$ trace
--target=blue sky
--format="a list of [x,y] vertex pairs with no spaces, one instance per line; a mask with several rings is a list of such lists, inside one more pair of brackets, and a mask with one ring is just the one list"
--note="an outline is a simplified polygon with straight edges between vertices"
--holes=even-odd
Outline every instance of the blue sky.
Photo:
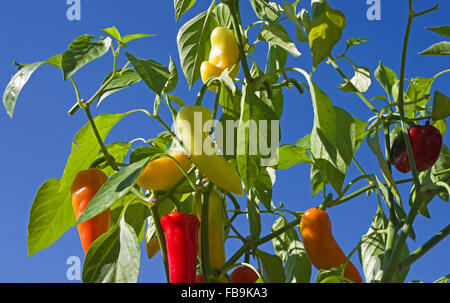
[[[61,177],[70,150],[72,138],[86,122],[86,117],[80,112],[70,118],[66,113],[76,100],[71,84],[63,81],[61,72],[54,67],[44,66],[35,73],[19,97],[14,118],[10,119],[4,110],[0,110],[0,129],[2,170],[0,174],[0,187],[2,206],[0,213],[0,233],[2,240],[0,256],[0,282],[69,282],[66,277],[67,258],[73,256],[84,257],[76,229],[72,228],[50,247],[28,258],[26,246],[27,225],[31,206],[36,191],[46,179]],[[0,85],[3,91],[16,69],[12,62],[29,63],[44,60],[57,53],[62,53],[73,39],[83,34],[101,35],[100,30],[115,25],[122,34],[146,33],[159,35],[132,42],[126,50],[140,58],[152,59],[167,66],[170,55],[174,58],[180,73],[179,85],[174,92],[189,104],[193,104],[201,83],[197,82],[190,92],[181,71],[176,42],[177,29],[185,22],[207,8],[209,1],[199,1],[176,23],[174,18],[173,1],[93,1],[81,0],[81,21],[70,21],[65,17],[69,6],[63,1],[33,1],[17,0],[0,2],[0,32],[4,40],[0,52]],[[373,73],[379,62],[399,73],[402,42],[407,15],[407,0],[390,1],[381,0],[381,21],[370,21],[366,18],[367,0],[330,1],[330,5],[344,12],[348,23],[343,33],[343,41],[350,38],[370,38],[371,42],[352,48],[349,55],[356,64],[368,67]],[[424,10],[439,2],[440,10],[414,20],[409,50],[406,76],[410,78],[419,76],[430,77],[450,67],[447,57],[425,57],[416,54],[443,38],[423,28],[448,24],[450,11],[450,2],[442,0],[430,1],[415,1],[416,11]],[[332,219],[334,236],[345,252],[349,252],[366,232],[377,207],[377,198],[362,196],[328,211]],[[319,205],[321,201],[321,194],[312,198],[308,165],[301,164],[279,172],[272,196],[275,203],[283,202],[287,208],[298,211]],[[285,105],[281,122],[282,144],[293,144],[312,130],[313,119],[311,102],[308,94],[300,95],[293,89],[285,92]],[[314,75],[314,80],[330,97],[335,105],[345,108],[348,112],[362,120],[368,119],[372,114],[356,95],[342,92],[336,87],[343,81],[330,65],[322,63]],[[448,238],[418,261],[410,271],[406,281],[417,280],[430,282],[450,273],[448,258],[450,243]],[[152,108],[154,93],[141,83],[107,98],[93,114],[122,112],[137,108]],[[138,137],[150,138],[164,129],[156,122],[138,114],[126,117],[110,133],[106,142],[129,141]],[[415,249],[446,225],[450,216],[450,205],[436,198],[429,206],[432,221],[419,215],[414,226],[417,236],[416,242],[408,241],[410,248]],[[111,68],[111,56],[105,56],[77,73],[75,77],[83,96],[91,96]],[[164,282],[163,268],[160,254],[148,261],[143,244],[140,282]],[[375,157],[364,142],[355,157],[368,173],[378,173]],[[287,65],[311,71],[311,58],[307,45],[295,41],[302,56],[297,58],[289,57]],[[241,15],[245,26],[255,21],[256,17],[248,1],[241,1]],[[432,90],[438,89],[448,96],[450,75],[446,74],[436,80]],[[267,48],[259,42],[252,57],[263,67]],[[276,217],[263,215],[262,234],[268,234]],[[372,85],[366,95],[370,98],[384,93],[373,78]],[[226,249],[229,258],[238,247],[238,241],[228,241]],[[350,166],[347,182],[359,174],[355,167]],[[255,41],[258,31],[256,26],[250,32],[249,41]],[[213,93],[208,92],[204,104],[213,104]],[[334,50],[337,55],[346,47],[342,41]],[[351,76],[352,68],[342,61],[342,68]],[[406,200],[409,189],[407,184],[400,187]],[[239,222],[244,235],[248,233],[245,220]],[[260,248],[271,253],[272,248],[269,242]],[[295,27],[285,22],[288,31],[293,34]],[[361,270],[356,254],[351,260]],[[398,179],[406,177],[395,172],[394,177]],[[119,65],[126,62],[122,55]],[[444,139],[444,143],[449,144],[448,135]]]

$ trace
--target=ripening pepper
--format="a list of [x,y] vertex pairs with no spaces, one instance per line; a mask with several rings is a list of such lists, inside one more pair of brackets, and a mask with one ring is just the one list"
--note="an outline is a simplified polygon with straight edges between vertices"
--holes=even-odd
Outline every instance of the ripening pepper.
[[[169,157],[162,157],[149,162],[139,176],[136,182],[139,186],[148,190],[158,191],[162,191],[170,189],[178,183],[184,176],[178,165]],[[182,166],[185,171],[188,171],[191,165],[188,157],[183,151],[173,151],[169,154]]]
[[[206,83],[208,79],[215,77],[219,77],[224,70],[227,69],[231,71],[230,76],[233,80],[238,75],[240,67],[238,60],[239,58],[239,50],[236,38],[232,30],[221,27],[216,27],[212,32],[210,38],[211,44],[211,48],[208,61],[203,61],[201,65],[200,72],[203,83]],[[214,85],[209,87],[210,90],[215,91],[217,87]],[[232,70],[230,69],[236,64],[235,68]]]
[[[225,248],[224,221],[224,209],[221,197],[221,193],[215,188],[211,190],[209,197],[208,214],[208,231],[209,253],[209,263],[212,268],[220,268],[226,263]],[[202,195],[201,192],[196,192],[194,196],[195,208],[195,212],[201,222]],[[201,247],[201,227],[199,233],[199,247]],[[198,255],[201,259],[201,248],[198,251]]]
[[[300,227],[301,236],[303,240],[304,247],[311,262],[317,269],[328,269],[339,266],[345,262],[346,256],[336,241],[332,233],[330,218],[325,211],[315,208],[311,208],[306,211],[301,218]],[[344,276],[357,283],[362,283],[362,279],[356,267],[349,260],[344,271]]]
[[[80,171],[75,177],[71,186],[72,198],[72,205],[75,216],[77,220],[92,199],[101,187],[107,180],[106,174],[98,168],[91,168],[89,169]],[[108,231],[110,224],[110,210],[108,209],[92,218],[78,225],[77,227],[84,252],[87,253],[90,246],[99,236]]]
[[239,266],[233,270],[230,276],[231,279],[233,283],[255,283],[259,278],[258,274],[252,269],[250,267],[246,266]]
[[240,177],[232,165],[226,161],[224,157],[219,153],[207,131],[204,130],[205,122],[212,120],[212,115],[209,109],[201,106],[183,106],[179,111],[176,118],[176,126],[182,139],[184,149],[186,150],[197,169],[207,178],[218,187],[234,193],[242,197],[243,193]]
[[172,212],[166,214],[161,217],[161,225],[165,234],[170,281],[172,283],[195,283],[196,279],[196,262],[198,247],[198,230],[200,226],[200,222],[195,215],[179,212]]
[[[416,125],[410,127],[408,131],[409,137],[411,144],[414,159],[417,171],[420,172],[427,170],[435,164],[439,157],[443,142],[442,136],[438,129],[431,125],[427,122],[424,126]],[[394,142],[391,149],[391,160],[395,167],[401,172],[406,173],[411,170],[408,155],[404,141],[403,134],[400,134]]]

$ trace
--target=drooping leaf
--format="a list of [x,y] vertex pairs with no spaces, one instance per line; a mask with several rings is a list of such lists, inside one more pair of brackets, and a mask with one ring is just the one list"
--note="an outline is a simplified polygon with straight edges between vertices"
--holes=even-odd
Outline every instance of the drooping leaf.
[[36,69],[46,64],[55,66],[61,68],[61,55],[55,55],[47,60],[39,62],[28,64],[16,64],[19,70],[11,79],[6,88],[3,95],[3,103],[8,115],[12,118],[17,100],[20,93],[23,88],[29,79]]
[[258,258],[260,259],[263,271],[262,275],[266,283],[284,283],[286,279],[281,259],[277,255],[273,255],[263,251],[257,249],[256,253]]
[[84,35],[79,37],[73,41],[69,47],[69,49],[64,52],[62,56],[61,63],[62,71],[63,69],[64,80],[66,80],[74,74],[81,68],[90,62],[101,57],[107,53],[111,46],[111,38],[107,38],[102,41],[93,41],[93,36],[88,35]]
[[378,68],[374,71],[374,75],[377,80],[383,88],[384,88],[388,95],[392,95],[392,90],[394,86],[397,82],[398,80],[397,76],[394,71],[384,66],[380,60]]
[[319,17],[313,18],[309,33],[309,44],[311,49],[313,60],[313,67],[315,68],[330,55],[333,47],[341,38],[342,32],[345,26],[346,22],[345,16],[341,11],[333,9],[326,4],[326,9]]
[[[124,89],[132,85],[140,82],[141,78],[137,72],[132,70],[127,70],[123,72],[120,70],[118,70],[119,76],[111,81],[109,85],[105,88],[99,96],[98,99],[97,107],[102,103],[104,99],[114,93]],[[107,75],[102,84],[106,82],[111,77],[112,73]]]
[[139,59],[135,57],[126,51],[126,55],[128,59],[133,65],[135,67],[136,71],[142,79],[149,87],[152,90],[158,95],[161,95],[162,91],[169,79],[170,75],[168,68],[155,61],[151,60]]
[[189,9],[195,4],[196,0],[174,0],[175,15],[175,19],[177,22],[179,18]]
[[292,56],[297,57],[301,55],[301,54],[298,50],[295,45],[290,38],[287,32],[282,25],[277,23],[278,24],[274,24],[264,25],[258,37],[258,41],[265,41],[270,42],[284,49],[292,55]]
[[207,11],[201,13],[192,19],[186,22],[179,30],[177,37],[178,52],[180,57],[181,66],[184,74],[188,82],[189,87],[191,89],[196,80],[200,78],[200,66],[203,61],[208,60],[209,54],[211,48],[210,37],[211,32],[218,24],[217,20],[213,14],[213,10],[215,6],[213,1],[210,7]]

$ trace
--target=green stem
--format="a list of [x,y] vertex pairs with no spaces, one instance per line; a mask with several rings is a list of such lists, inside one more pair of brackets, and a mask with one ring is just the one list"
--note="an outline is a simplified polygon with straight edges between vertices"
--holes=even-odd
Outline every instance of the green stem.
[[435,176],[436,176],[448,173],[450,172],[450,168],[445,169],[440,171],[438,171],[432,174]]
[[414,220],[418,212],[421,202],[421,198],[423,194],[420,187],[420,182],[413,155],[412,148],[407,127],[405,122],[404,101],[404,85],[405,79],[406,59],[409,39],[412,23],[414,16],[413,1],[409,0],[409,12],[403,45],[401,64],[400,80],[399,89],[399,93],[397,102],[400,115],[402,128],[410,165],[414,182],[416,194],[409,212],[405,223],[402,228],[400,235],[392,247],[392,252],[387,259],[385,265],[381,282],[391,282],[394,280],[397,273],[397,267],[401,252],[405,244],[407,236],[412,226]]
[[106,160],[111,167],[116,171],[120,171],[116,163],[114,158],[109,154],[106,148],[95,124],[95,122],[90,111],[90,108],[88,104],[85,109],[88,119],[96,137],[99,144]]
[[224,2],[229,7],[231,14],[233,27],[237,40],[239,51],[240,60],[247,83],[250,83],[252,79],[248,63],[246,59],[243,41],[243,38],[241,32],[241,26],[239,21],[239,17],[238,13],[239,9],[239,0],[229,0]]
[[434,236],[413,252],[401,262],[400,261],[399,268],[399,273],[401,273],[425,254],[444,239],[450,234],[450,224],[449,224]]
[[150,207],[151,213],[154,223],[157,235],[158,242],[161,249],[161,252],[165,268],[166,278],[168,283],[170,283],[170,279],[168,262],[167,255],[167,250],[165,238],[162,227],[160,221],[159,215],[158,208],[159,203],[156,203]]
[[202,193],[201,218],[201,261],[201,266],[205,283],[209,282],[210,265],[209,254],[209,211],[209,198],[212,188],[212,183],[208,183],[205,189]]
[[[386,255],[385,261],[389,259],[389,256],[392,250],[393,245],[395,236],[397,232],[396,226],[397,220],[395,213],[395,206],[394,208],[395,203],[393,194],[391,190],[387,187],[388,193],[388,201],[389,213],[388,232],[386,241],[385,252],[385,257]],[[389,125],[385,124],[384,126],[385,146],[386,162],[390,173],[392,173],[391,157],[390,152],[390,132]],[[387,262],[383,265],[386,266]]]
[[367,107],[375,113],[379,113],[378,111],[363,94],[356,89],[345,74],[340,68],[337,64],[333,58],[329,57],[329,61],[336,70],[341,76],[342,78],[353,86],[356,93],[361,100],[365,103]]

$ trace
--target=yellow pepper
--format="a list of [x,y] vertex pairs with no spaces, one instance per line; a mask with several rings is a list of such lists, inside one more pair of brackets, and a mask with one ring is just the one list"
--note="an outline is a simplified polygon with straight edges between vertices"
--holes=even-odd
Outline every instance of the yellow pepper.
[[[209,260],[211,268],[220,268],[226,263],[225,249],[224,226],[224,209],[220,192],[215,188],[211,190],[209,197],[208,214],[208,231],[209,253]],[[201,221],[202,196],[201,192],[196,192],[194,195],[194,201],[195,205],[194,209],[197,216]],[[199,247],[201,247],[201,229],[200,227],[198,239]],[[201,248],[198,251],[198,255],[201,259]]]
[[179,111],[176,120],[177,129],[182,138],[183,146],[189,155],[192,161],[199,171],[214,184],[218,187],[234,193],[239,196],[243,196],[243,191],[240,178],[234,167],[219,153],[208,133],[203,130],[205,122],[212,120],[212,115],[209,109],[201,106],[183,106]]
[[[200,69],[202,81],[206,83],[208,79],[215,77],[219,77],[226,68],[230,70],[230,76],[233,80],[238,75],[240,67],[238,60],[239,58],[239,50],[236,38],[233,31],[222,27],[217,27],[212,31],[210,39],[212,48],[210,52],[208,61],[202,62]],[[208,88],[213,91],[216,91],[217,85],[213,85]],[[237,62],[237,64],[233,70],[231,69]]]

